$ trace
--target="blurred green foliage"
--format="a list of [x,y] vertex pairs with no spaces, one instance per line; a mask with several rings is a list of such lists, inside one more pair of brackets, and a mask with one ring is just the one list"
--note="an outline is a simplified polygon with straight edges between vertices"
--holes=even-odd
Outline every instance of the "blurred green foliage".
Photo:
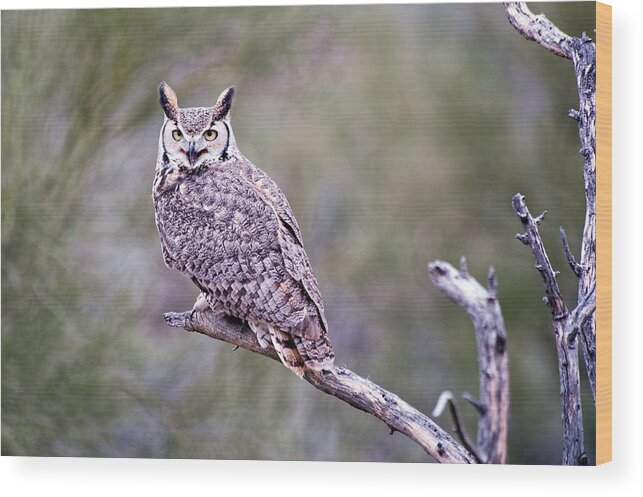
[[[524,193],[533,212],[547,208],[551,214],[541,230],[570,306],[574,301],[576,279],[566,267],[557,228],[564,225],[577,252],[584,214],[582,171],[576,124],[566,114],[577,102],[572,64],[521,38],[506,22],[501,4],[44,11],[3,11],[2,22],[2,455],[406,461],[428,461],[420,448],[374,419],[312,389],[277,364],[202,337],[166,328],[161,313],[189,308],[198,292],[185,277],[163,267],[150,197],[161,114],[155,88],[164,79],[177,91],[181,105],[210,105],[227,84],[238,86],[232,120],[241,150],[273,176],[286,192],[300,223],[325,299],[337,360],[395,392],[424,412],[429,412],[443,389],[478,391],[474,336],[467,316],[431,286],[426,273],[426,262],[437,257],[455,263],[465,253],[472,274],[483,282],[489,265],[495,265],[509,338],[511,377],[510,463],[560,463],[561,429],[557,371],[549,314],[541,302],[543,290],[529,251],[512,237],[520,226],[510,206],[513,193]],[[533,4],[569,34],[594,33],[594,3]],[[593,461],[595,413],[585,386],[586,447]],[[475,415],[463,407],[470,433],[475,433]]]

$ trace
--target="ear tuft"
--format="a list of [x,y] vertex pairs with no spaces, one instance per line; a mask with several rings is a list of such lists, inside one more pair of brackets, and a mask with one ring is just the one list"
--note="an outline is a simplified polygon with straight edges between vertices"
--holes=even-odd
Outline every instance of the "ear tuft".
[[220,120],[226,117],[229,113],[232,105],[232,101],[235,93],[235,89],[234,86],[230,86],[221,93],[214,107],[214,120]]
[[168,119],[176,121],[178,118],[179,109],[177,96],[170,86],[164,81],[159,84],[159,101],[162,108],[164,112]]

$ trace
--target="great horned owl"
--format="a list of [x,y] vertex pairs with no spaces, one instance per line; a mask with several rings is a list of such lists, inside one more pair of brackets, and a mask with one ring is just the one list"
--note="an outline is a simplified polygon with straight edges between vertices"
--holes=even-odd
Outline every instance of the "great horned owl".
[[156,222],[166,265],[188,275],[201,291],[193,312],[210,308],[215,314],[232,316],[247,321],[263,348],[272,344],[283,364],[302,378],[305,368],[321,369],[333,363],[334,353],[327,336],[328,329],[321,295],[303,244],[302,235],[286,197],[272,179],[239,152],[230,123],[230,113],[234,87],[224,90],[213,107],[179,108],[175,92],[163,81],[159,88],[160,103],[165,115],[160,134],[155,176],[152,193]]

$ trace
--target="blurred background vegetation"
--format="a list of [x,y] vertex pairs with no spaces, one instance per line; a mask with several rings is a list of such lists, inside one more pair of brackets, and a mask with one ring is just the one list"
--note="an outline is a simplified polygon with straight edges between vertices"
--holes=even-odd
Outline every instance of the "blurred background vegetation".
[[[578,103],[572,64],[521,38],[506,21],[501,4],[424,5],[120,10],[6,11],[2,13],[2,455],[394,461],[429,461],[420,448],[371,417],[311,388],[277,364],[204,337],[167,328],[162,318],[163,311],[190,309],[198,291],[186,277],[163,266],[150,195],[162,115],[155,92],[161,79],[173,85],[183,106],[212,105],[224,86],[237,85],[232,121],[242,152],[278,180],[294,208],[325,299],[337,361],[393,391],[428,414],[442,390],[478,392],[474,334],[467,316],[430,285],[426,263],[438,257],[456,264],[465,253],[472,274],[484,282],[489,264],[497,269],[500,299],[508,331],[511,375],[510,463],[557,464],[561,461],[561,426],[557,367],[549,313],[541,301],[543,288],[529,251],[512,237],[521,227],[511,208],[511,195],[522,191],[533,211],[550,210],[541,230],[570,306],[574,302],[577,281],[566,266],[557,226],[566,227],[572,247],[578,252],[584,209],[582,170],[576,124],[566,113]],[[572,36],[595,30],[594,3],[531,4]],[[594,462],[595,418],[586,384],[583,391],[587,451]],[[475,433],[475,413],[462,405],[470,433]],[[450,431],[450,420],[437,420]]]

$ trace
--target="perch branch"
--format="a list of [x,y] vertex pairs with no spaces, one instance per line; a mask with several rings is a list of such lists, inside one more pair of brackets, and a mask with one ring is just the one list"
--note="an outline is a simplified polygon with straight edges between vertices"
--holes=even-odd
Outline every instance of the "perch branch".
[[571,50],[572,37],[566,34],[559,29],[542,14],[536,15],[530,11],[524,2],[504,2],[506,16],[514,28],[520,32],[525,39],[529,40],[533,40],[551,52],[558,56],[570,59],[572,58],[572,48]]
[[531,248],[538,269],[543,279],[546,294],[545,301],[551,311],[557,352],[562,406],[563,434],[563,465],[587,464],[587,457],[584,452],[582,415],[578,358],[578,353],[575,340],[569,340],[568,334],[572,332],[568,323],[570,314],[564,303],[556,279],[557,273],[553,270],[539,233],[536,221],[531,215],[524,200],[524,196],[518,193],[513,198],[513,206],[526,232],[515,236]]
[[462,258],[460,271],[444,261],[435,261],[429,264],[429,276],[437,288],[467,312],[473,322],[476,338],[480,383],[480,397],[478,401],[469,396],[465,398],[475,406],[479,413],[477,447],[481,459],[487,463],[506,463],[509,408],[509,382],[508,359],[506,348],[507,338],[501,310],[497,298],[497,281],[492,267],[489,271],[488,288],[485,288],[469,275],[466,265],[466,260]]
[[[476,463],[474,457],[452,437],[426,416],[394,394],[344,368],[336,366],[320,371],[306,370],[303,378],[316,388],[382,420],[392,430],[402,433],[422,447],[425,451],[439,462],[446,463]],[[165,320],[170,326],[180,328],[190,332],[197,332],[212,338],[223,341],[274,360],[279,361],[277,354],[272,347],[262,348],[259,344],[254,333],[241,322],[215,316],[210,310],[202,312],[165,313]]]
[[432,413],[432,417],[439,417],[443,412],[447,404],[449,407],[450,413],[454,423],[454,428],[460,439],[463,445],[474,457],[479,464],[484,462],[477,452],[475,447],[469,437],[460,418],[453,393],[447,390],[442,392]]

